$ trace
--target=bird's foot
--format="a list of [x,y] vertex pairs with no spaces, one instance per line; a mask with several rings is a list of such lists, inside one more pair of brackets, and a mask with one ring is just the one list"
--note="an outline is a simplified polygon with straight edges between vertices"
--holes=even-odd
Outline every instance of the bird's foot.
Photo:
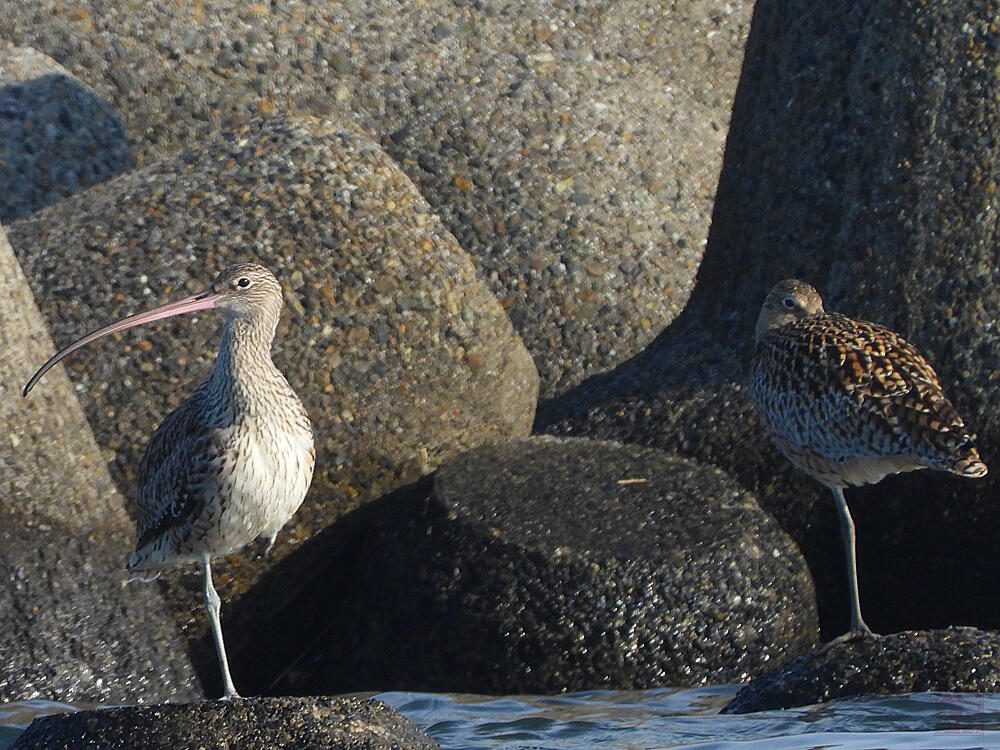
[[857,641],[865,639],[877,639],[883,637],[879,634],[875,633],[865,624],[861,622],[861,627],[855,627],[826,643],[818,650],[822,653],[835,646],[845,643]]
[[267,556],[275,541],[276,535],[271,536],[267,535],[261,535],[248,545],[253,551],[252,556],[254,560],[262,560]]
[[148,583],[158,579],[162,571],[142,571],[125,578],[125,583],[130,584],[136,582]]

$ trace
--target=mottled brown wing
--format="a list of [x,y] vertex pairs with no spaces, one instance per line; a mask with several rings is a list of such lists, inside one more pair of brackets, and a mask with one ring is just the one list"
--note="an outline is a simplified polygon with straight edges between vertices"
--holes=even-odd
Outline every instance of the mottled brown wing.
[[218,468],[225,450],[228,430],[213,417],[211,409],[205,409],[200,399],[193,397],[168,416],[150,439],[140,469],[140,480],[136,510],[136,551],[170,530],[189,523],[200,515],[206,503],[217,490]]
[[830,459],[913,454],[930,464],[955,471],[955,463],[968,459],[972,440],[956,410],[944,395],[935,371],[919,352],[899,335],[880,326],[832,314],[797,321],[768,332],[759,342],[750,389],[767,424],[786,439]]

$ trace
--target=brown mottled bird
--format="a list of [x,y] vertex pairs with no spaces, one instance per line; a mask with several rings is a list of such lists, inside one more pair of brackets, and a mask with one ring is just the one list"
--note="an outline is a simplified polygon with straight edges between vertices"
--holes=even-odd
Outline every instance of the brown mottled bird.
[[861,616],[858,592],[854,525],[843,494],[844,487],[878,482],[888,474],[925,468],[939,469],[966,477],[982,477],[988,472],[974,444],[975,438],[944,394],[935,371],[915,347],[887,328],[824,311],[821,297],[812,286],[796,279],[779,282],[767,295],[756,326],[756,347],[749,393],[770,436],[782,453],[797,467],[831,489],[837,504],[848,566],[852,633],[872,633]]
[[71,352],[105,335],[182,313],[217,308],[226,316],[219,353],[212,371],[189,398],[163,421],[150,439],[139,471],[135,550],[128,563],[128,569],[153,572],[180,563],[201,562],[204,574],[204,593],[224,683],[224,699],[238,697],[229,670],[220,622],[220,599],[212,583],[210,559],[230,554],[255,541],[265,553],[277,534],[302,503],[312,478],[315,457],[312,430],[305,408],[269,355],[282,307],[282,290],[275,276],[262,265],[242,263],[224,270],[205,291],[159,308],[122,319],[88,335],[62,349],[40,368],[24,387],[25,396],[44,373]]

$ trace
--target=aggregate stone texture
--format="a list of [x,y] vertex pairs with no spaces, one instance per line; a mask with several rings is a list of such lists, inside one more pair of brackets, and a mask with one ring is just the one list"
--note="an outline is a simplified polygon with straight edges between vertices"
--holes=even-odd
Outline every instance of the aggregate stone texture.
[[131,532],[122,497],[116,490],[75,395],[63,371],[54,372],[48,387],[23,400],[18,391],[34,370],[52,353],[52,344],[24,276],[0,226],[0,330],[5,354],[0,359],[0,569],[4,576],[0,600],[0,702],[39,699],[88,702],[159,700],[197,695],[193,671],[171,615],[155,587],[124,586],[124,563],[129,551]]
[[[282,557],[291,547],[358,504],[427,473],[444,459],[481,444],[529,432],[539,387],[534,365],[499,304],[478,277],[475,267],[392,160],[351,125],[294,116],[250,123],[14,223],[11,238],[56,338],[62,345],[105,323],[205,287],[219,270],[236,261],[259,261],[273,270],[284,285],[286,306],[272,355],[308,408],[316,434],[317,468],[309,498],[280,536],[272,556]],[[67,363],[99,445],[113,455],[112,475],[132,498],[144,443],[163,418],[183,401],[210,370],[218,348],[221,316],[189,317],[147,327],[88,348]],[[234,571],[220,564],[218,582],[227,601],[245,591],[263,566],[234,557]],[[184,619],[203,611],[196,577],[168,577],[190,590],[175,606]],[[209,653],[203,674],[218,674]],[[226,628],[238,639],[240,622]]]
[[359,550],[356,574],[326,644],[300,660],[297,677],[280,688],[300,692],[380,688],[500,694],[707,684],[738,681],[810,650],[818,636],[812,585],[798,549],[754,500],[719,471],[651,449],[582,440],[539,437],[476,449],[446,463],[407,495],[388,498]]
[[[843,556],[830,492],[792,468],[769,443],[746,395],[745,384],[754,345],[754,325],[767,290],[780,279],[798,276],[815,284],[829,309],[894,328],[919,348],[937,369],[946,391],[979,439],[980,452],[990,469],[1000,468],[1000,425],[997,421],[1000,301],[997,250],[1000,109],[993,7],[987,2],[878,2],[784,3],[762,0],[757,3],[732,120],[710,237],[695,289],[683,314],[641,355],[540,408],[537,430],[653,445],[720,466],[748,488],[801,546],[816,580],[824,638],[836,637],[847,628],[848,613]],[[877,631],[938,628],[957,623],[1000,629],[1000,590],[991,582],[992,554],[1000,529],[995,470],[984,480],[968,480],[931,471],[889,478],[878,485],[846,490],[858,528],[861,598],[867,622]]]
[[114,708],[50,715],[35,720],[14,744],[13,750],[80,750],[103,746],[117,750],[174,750],[178,748],[207,748],[224,747],[230,750],[364,750],[432,750],[440,747],[394,709],[378,701],[347,698],[314,697],[294,698],[282,697]]
[[376,136],[416,183],[505,305],[538,365],[545,394],[561,392],[590,373],[608,369],[646,345],[684,306],[703,250],[753,2],[749,0],[604,1],[584,4],[550,0],[401,3],[391,1],[327,3],[319,0],[286,3],[206,2],[149,4],[135,0],[86,0],[66,7],[37,0],[11,0],[0,7],[0,26],[11,40],[46,51],[107,98],[122,115],[141,164],[180,146],[194,146],[216,129],[285,110],[322,116],[343,111]]
[[129,551],[129,538],[97,529],[72,529],[50,519],[11,508],[0,510],[0,567],[5,573],[0,605],[0,701],[48,700],[81,704],[106,704],[198,699],[203,694],[180,633],[156,584],[127,583],[123,565]]
[[722,713],[746,713],[788,708],[865,695],[889,695],[922,692],[996,692],[1000,687],[1000,634],[968,627],[952,627],[947,629],[927,631],[906,631],[877,638],[858,638],[842,642],[800,658],[784,667],[755,678],[742,688],[724,708]]
[[20,48],[0,39],[0,221],[8,222],[109,178],[132,167],[133,159],[124,125],[110,105],[51,58],[31,48]]
[[102,527],[125,534],[131,529],[122,499],[108,473],[104,457],[95,440],[70,382],[62,370],[52,372],[45,388],[33,391],[29,399],[21,398],[21,389],[33,373],[54,352],[46,324],[9,242],[4,228],[0,225],[0,334],[4,351],[0,361],[0,423],[4,427],[0,440],[0,487],[5,507],[19,507],[76,529]]

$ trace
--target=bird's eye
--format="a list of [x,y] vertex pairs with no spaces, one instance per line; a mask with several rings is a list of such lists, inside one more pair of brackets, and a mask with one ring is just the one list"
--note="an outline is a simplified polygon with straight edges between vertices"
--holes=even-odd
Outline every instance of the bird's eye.
[[243,288],[247,288],[251,286],[251,280],[246,277],[240,277],[236,283],[236,286]]
[[782,304],[784,308],[791,310],[796,308],[796,303],[795,298],[787,297],[782,300]]

